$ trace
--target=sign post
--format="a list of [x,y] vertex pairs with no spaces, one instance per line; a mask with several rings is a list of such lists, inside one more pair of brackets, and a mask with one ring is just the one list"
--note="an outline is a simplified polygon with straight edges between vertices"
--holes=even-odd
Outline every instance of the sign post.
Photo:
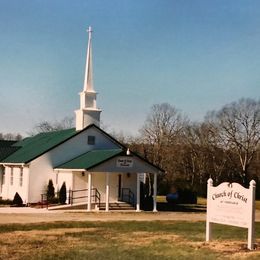
[[245,188],[237,183],[231,183],[225,182],[213,188],[213,180],[209,178],[208,182],[207,193],[207,210],[206,233],[206,241],[210,241],[212,237],[211,223],[215,223],[234,226],[242,227],[248,229],[248,249],[253,250],[254,248],[254,237],[255,207],[255,188],[256,184],[254,180],[251,181],[249,189]]

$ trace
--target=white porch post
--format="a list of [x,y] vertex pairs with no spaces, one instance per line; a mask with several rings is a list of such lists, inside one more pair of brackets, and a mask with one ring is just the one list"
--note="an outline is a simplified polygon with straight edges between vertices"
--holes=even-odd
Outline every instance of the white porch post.
[[[0,170],[0,196],[2,192],[2,182],[3,176],[3,172],[1,172]],[[4,171],[4,165],[3,167],[3,171]]]
[[107,171],[106,176],[106,209],[104,210],[109,211],[109,174]]
[[139,212],[140,212],[140,175],[141,174],[137,173],[137,183],[136,181],[137,189],[137,194],[136,207],[136,211]]
[[87,211],[91,211],[91,192],[92,182],[91,184],[92,180],[92,175],[89,171],[88,173],[88,202]]
[[[206,223],[206,240],[208,243],[211,239],[212,235],[212,225],[210,221],[210,216],[211,212],[210,211],[209,204],[207,204],[207,208]],[[208,179],[207,184],[207,200],[209,203],[211,195],[211,190],[213,186],[213,181],[210,177],[210,179]]]
[[157,194],[157,173],[154,173],[154,178],[153,193],[153,212],[157,212],[157,198],[156,200]]
[[31,203],[29,194],[30,188],[30,167],[25,167],[23,171],[24,171],[23,175],[24,174],[26,189],[27,189],[26,192],[27,203],[30,203],[30,201]]
[[248,249],[250,250],[254,250],[255,234],[255,196],[256,182],[253,180],[251,180],[250,183],[250,188],[249,186],[250,191],[251,203],[251,212],[249,213],[250,215],[250,223],[248,229]]

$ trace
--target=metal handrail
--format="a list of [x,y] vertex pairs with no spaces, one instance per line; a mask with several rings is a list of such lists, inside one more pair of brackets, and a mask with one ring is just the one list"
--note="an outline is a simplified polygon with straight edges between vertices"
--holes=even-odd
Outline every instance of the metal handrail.
[[[68,200],[68,204],[73,205],[77,199],[88,198],[88,189],[80,189],[78,190],[69,190],[67,193]],[[98,204],[100,208],[101,199],[101,195],[99,191],[95,188],[93,188],[90,190],[95,192],[91,192],[91,198],[94,198],[95,204]],[[47,193],[43,193],[45,194],[41,194],[41,206],[43,208],[45,204],[47,209],[49,207],[50,201],[48,197],[47,198]],[[76,197],[75,194],[79,192],[86,192],[86,195],[84,195]],[[59,193],[57,192],[56,191],[54,198],[58,198]]]
[[[77,190],[70,190],[70,200],[69,200],[71,205],[73,205],[74,201],[78,199],[85,198],[89,197],[88,196],[88,189],[81,189]],[[83,192],[86,191],[86,195],[77,197],[74,196],[75,193],[79,192]]]
[[41,205],[40,203],[42,209],[43,208],[45,204],[47,209],[48,209],[48,201],[47,194],[41,194]]
[[[78,199],[84,198],[88,198],[88,189],[81,189],[77,190],[71,190],[70,193],[70,204],[73,205],[74,201]],[[95,191],[94,192],[94,195],[93,192],[91,192],[91,198],[94,198],[95,203],[97,203],[97,200],[99,205],[100,205],[100,198],[101,196],[99,192],[96,188],[92,188],[91,191]],[[81,196],[75,197],[74,194],[80,192],[84,192],[85,190],[86,194],[87,195],[83,195]]]
[[[54,199],[59,199],[59,194],[60,194],[59,192],[55,192],[54,195],[54,197],[50,198],[48,198],[47,193],[45,193],[41,194],[41,203],[40,201],[41,208],[44,208],[45,205],[48,210],[48,206],[52,203],[50,202]],[[66,195],[70,202],[70,191],[68,191],[67,190]]]
[[[127,202],[132,205],[135,205],[135,196],[133,192],[132,192],[130,188],[122,188],[122,197],[121,195],[122,201],[123,201]],[[126,201],[125,199],[126,196]]]
[[95,204],[97,204],[97,199],[98,201],[99,209],[100,207],[101,199],[101,195],[99,191],[95,188],[92,189],[95,190],[94,196],[95,200]]

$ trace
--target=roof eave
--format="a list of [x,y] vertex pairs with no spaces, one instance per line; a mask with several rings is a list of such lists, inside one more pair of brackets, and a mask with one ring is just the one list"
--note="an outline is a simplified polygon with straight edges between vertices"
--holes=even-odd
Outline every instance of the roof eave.
[[54,168],[54,171],[74,171],[83,172],[87,170],[85,169],[80,169],[66,168]]
[[25,166],[29,166],[29,164],[27,163],[22,162],[20,163],[14,163],[4,162],[0,162],[0,165],[7,166],[20,166],[24,167]]

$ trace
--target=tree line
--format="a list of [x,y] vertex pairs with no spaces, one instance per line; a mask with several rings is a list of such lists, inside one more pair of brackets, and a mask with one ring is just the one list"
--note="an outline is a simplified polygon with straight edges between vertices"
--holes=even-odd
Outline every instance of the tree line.
[[188,189],[202,196],[206,195],[207,180],[211,177],[216,185],[224,181],[233,182],[237,182],[247,187],[251,178],[257,182],[257,195],[259,198],[260,182],[260,100],[246,99],[239,99],[241,100],[226,105],[218,111],[212,111],[207,114],[203,122],[191,122],[177,109],[168,103],[158,104],[152,106],[138,137],[125,139],[125,143],[133,150],[142,155],[151,162],[166,172],[160,174],[158,182],[159,186],[159,194],[165,194],[180,189]]

